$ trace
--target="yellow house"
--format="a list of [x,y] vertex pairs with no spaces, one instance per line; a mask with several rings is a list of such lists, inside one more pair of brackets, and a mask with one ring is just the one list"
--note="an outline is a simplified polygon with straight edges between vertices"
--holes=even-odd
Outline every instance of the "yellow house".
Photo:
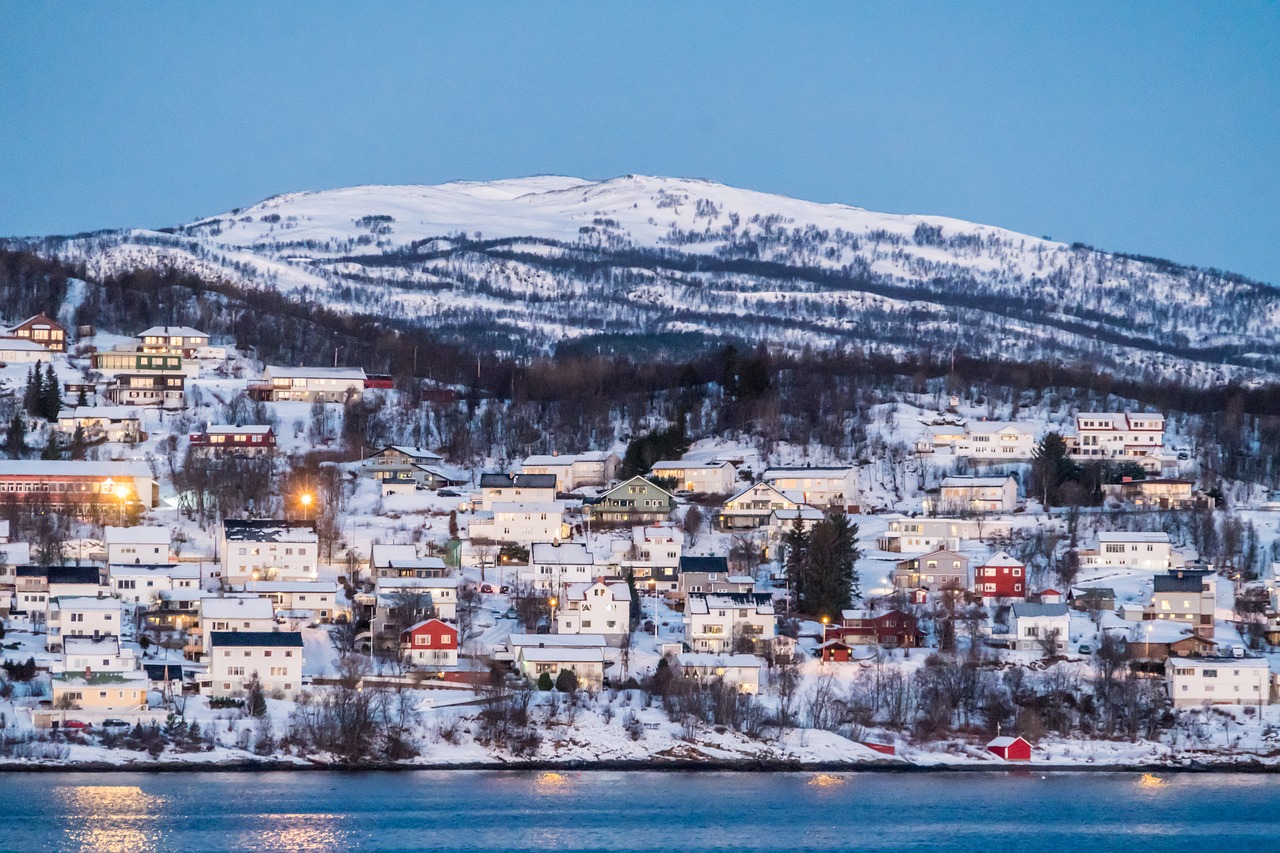
[[125,713],[147,708],[148,682],[144,672],[90,674],[87,678],[81,673],[74,674],[68,673],[55,676],[52,681],[53,703],[55,708],[64,707],[109,713]]

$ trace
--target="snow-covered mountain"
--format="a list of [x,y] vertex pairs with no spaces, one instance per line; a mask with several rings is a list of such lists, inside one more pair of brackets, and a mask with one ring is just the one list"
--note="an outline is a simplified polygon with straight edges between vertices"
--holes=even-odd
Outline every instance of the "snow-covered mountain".
[[1198,382],[1280,373],[1280,290],[1233,275],[1106,253],[945,217],[878,213],[842,204],[819,204],[698,180],[629,176],[603,181],[541,176],[488,182],[457,182],[434,186],[369,186],[281,195],[248,207],[162,231],[131,230],[36,241],[38,251],[85,262],[92,277],[131,267],[175,267],[249,286],[277,289],[301,300],[430,327],[447,337],[470,338],[517,354],[646,338],[668,342],[730,338],[794,348],[847,346],[898,353],[919,351],[1091,363],[1132,376],[1186,376]]

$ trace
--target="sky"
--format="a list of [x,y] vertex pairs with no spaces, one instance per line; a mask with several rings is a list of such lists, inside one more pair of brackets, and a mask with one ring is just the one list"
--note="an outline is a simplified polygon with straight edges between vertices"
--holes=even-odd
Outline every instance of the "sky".
[[705,178],[752,189],[891,212],[948,215],[1057,239],[1226,269],[1280,285],[1280,3],[995,3],[535,3],[52,3],[0,0],[0,235],[64,234],[103,228],[168,226],[241,207],[277,193],[363,184],[434,183],[554,173],[601,179],[632,173]]

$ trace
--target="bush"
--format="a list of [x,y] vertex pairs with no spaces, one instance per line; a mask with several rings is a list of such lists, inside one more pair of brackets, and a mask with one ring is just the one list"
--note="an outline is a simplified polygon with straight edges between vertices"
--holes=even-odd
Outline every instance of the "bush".
[[555,682],[555,689],[562,693],[572,693],[576,691],[578,687],[578,678],[575,672],[571,670],[561,670],[558,675]]
[[553,682],[549,673],[543,672],[539,677],[537,681],[538,690],[545,692],[553,689]]

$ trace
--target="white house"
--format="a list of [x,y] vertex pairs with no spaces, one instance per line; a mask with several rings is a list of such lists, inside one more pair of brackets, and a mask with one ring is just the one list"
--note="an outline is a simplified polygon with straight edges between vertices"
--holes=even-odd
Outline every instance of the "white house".
[[523,646],[519,650],[516,660],[516,667],[531,681],[537,681],[544,672],[554,681],[562,670],[575,672],[580,689],[597,690],[602,687],[604,663],[602,648],[544,647]]
[[107,526],[103,532],[108,564],[164,564],[169,562],[171,558],[170,547],[172,539],[172,531],[166,527],[139,526],[135,527],[121,527]]
[[191,327],[181,326],[154,326],[135,336],[141,343],[143,352],[175,354],[190,358],[196,355],[196,351],[209,346],[210,338],[208,334]]
[[534,543],[569,539],[571,530],[564,520],[565,503],[558,501],[532,503],[520,502],[504,502],[494,503],[490,512],[476,512],[468,525],[468,536],[473,541],[507,542],[528,546]]
[[375,581],[375,586],[379,614],[386,609],[384,605],[397,594],[420,594],[429,595],[437,618],[451,622],[456,621],[458,598],[457,593],[458,577],[442,577],[440,578],[380,578]]
[[651,466],[651,476],[675,480],[677,490],[716,495],[732,493],[738,481],[738,470],[728,461],[687,462],[683,461],[660,461]]
[[836,466],[832,467],[774,467],[766,469],[760,477],[763,482],[789,495],[797,496],[800,503],[816,507],[837,507],[845,509],[857,502],[858,488],[857,468],[853,466]]
[[122,648],[116,635],[105,635],[97,638],[89,637],[68,637],[64,639],[60,665],[63,672],[80,674],[89,673],[115,673],[128,672],[137,669],[137,659],[133,648]]
[[1076,417],[1076,435],[1068,441],[1070,453],[1077,458],[1109,458],[1146,456],[1158,452],[1163,448],[1165,423],[1163,415],[1154,414],[1098,413],[1079,413]]
[[776,636],[776,619],[772,596],[766,593],[689,593],[686,597],[686,606],[684,616],[684,640],[695,652],[726,653],[734,650],[735,640],[750,642],[758,648],[763,643],[770,643]]
[[1061,653],[1067,650],[1070,640],[1070,616],[1066,603],[1041,603],[1020,601],[1013,604],[1011,610],[1011,648],[1023,651],[1042,652],[1051,635],[1055,637],[1054,646],[1056,652]]
[[121,603],[117,599],[82,596],[60,596],[50,598],[48,602],[46,648],[50,651],[61,651],[64,638],[77,637],[89,637],[118,636],[121,629]]
[[603,635],[610,646],[619,646],[630,631],[630,618],[631,598],[627,585],[622,583],[606,584],[602,582],[570,584],[564,591],[555,614],[555,626],[557,634],[575,634],[582,633]]
[[955,443],[955,456],[985,461],[1020,461],[1032,459],[1035,446],[1035,434],[1029,429],[1016,423],[989,421],[975,421],[967,424],[962,438]]
[[200,626],[204,651],[208,653],[212,636],[216,633],[246,632],[253,633],[271,632],[275,629],[273,605],[269,599],[255,596],[237,595],[226,597],[204,597],[199,600]]
[[754,695],[760,692],[760,672],[763,662],[761,658],[750,654],[729,654],[683,653],[676,656],[677,670],[681,677],[696,680],[703,685],[722,679],[725,684],[735,687],[740,693]]
[[1199,658],[1171,657],[1166,663],[1166,682],[1171,700],[1176,708],[1192,707],[1208,704],[1244,705],[1270,705],[1271,672],[1266,658],[1205,657]]
[[319,548],[318,537],[314,521],[295,522],[266,519],[228,520],[223,521],[220,548],[225,582],[235,585],[242,585],[254,580],[316,580],[318,576]]
[[273,401],[330,402],[343,402],[362,399],[366,378],[364,370],[360,368],[330,367],[297,367],[267,366],[260,384],[249,386],[250,393]]
[[483,473],[479,480],[480,491],[471,496],[473,509],[491,511],[496,503],[555,503],[557,492],[556,476],[548,474],[527,474]]
[[250,591],[269,600],[278,618],[290,615],[300,618],[313,618],[322,622],[330,622],[336,613],[338,590],[336,583],[329,581],[259,581],[248,584]]
[[371,546],[370,557],[370,568],[372,577],[391,576],[390,569],[392,561],[412,561],[418,559],[417,548],[414,544],[398,544],[376,543]]
[[1095,549],[1082,550],[1078,553],[1082,567],[1123,567],[1163,572],[1173,568],[1174,557],[1173,550],[1168,534],[1161,532],[1106,532],[1097,534],[1098,543]]
[[0,362],[9,363],[33,363],[39,361],[49,362],[50,350],[35,341],[25,338],[9,336],[2,336],[0,340]]
[[972,477],[952,476],[943,478],[939,496],[936,501],[926,500],[926,508],[932,513],[947,513],[954,514],[1000,512],[1011,512],[1018,507],[1018,486],[1013,477]]
[[210,638],[209,669],[210,695],[215,698],[241,697],[255,678],[267,696],[279,695],[288,700],[295,699],[302,686],[303,654],[303,640],[300,632],[214,632]]
[[609,451],[592,451],[578,454],[531,455],[521,463],[521,472],[525,474],[550,475],[555,477],[557,490],[568,492],[584,486],[604,486],[617,478],[620,460],[616,453]]
[[136,408],[127,406],[83,406],[60,413],[58,420],[59,431],[72,435],[78,427],[83,431],[85,438],[91,441],[102,437],[109,442],[131,442],[140,440],[142,436],[142,420]]
[[766,483],[757,483],[746,488],[726,501],[717,516],[717,521],[723,529],[743,529],[758,528],[766,525],[775,510],[796,510],[802,505],[799,500]]
[[191,594],[198,593],[200,586],[199,566],[192,564],[162,563],[158,564],[108,564],[108,582],[112,595],[126,602],[138,604],[149,604],[175,591],[186,592]]
[[539,542],[532,545],[528,566],[519,570],[519,580],[533,585],[535,589],[557,592],[570,584],[588,583],[597,576],[595,557],[585,544],[572,542]]

